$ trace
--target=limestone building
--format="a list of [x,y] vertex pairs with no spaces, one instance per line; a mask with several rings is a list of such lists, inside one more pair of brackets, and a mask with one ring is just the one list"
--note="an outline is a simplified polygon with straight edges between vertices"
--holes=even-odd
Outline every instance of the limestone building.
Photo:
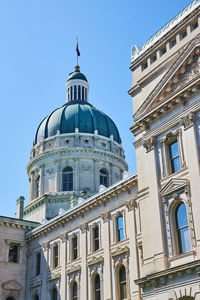
[[95,108],[88,102],[89,82],[78,66],[69,76],[66,85],[66,104],[50,113],[40,124],[37,129],[27,169],[30,185],[29,204],[24,208],[24,198],[20,197],[17,201],[16,219],[0,216],[0,300],[122,300],[139,299],[187,300],[200,299],[200,206],[199,202],[200,188],[199,180],[200,124],[200,103],[199,99],[200,71],[200,0],[195,0],[145,43],[141,49],[136,46],[132,46],[131,69],[133,73],[132,88],[128,91],[133,100],[133,113],[134,123],[131,130],[135,138],[134,146],[136,150],[137,174],[129,175],[119,132],[113,121],[104,113]]

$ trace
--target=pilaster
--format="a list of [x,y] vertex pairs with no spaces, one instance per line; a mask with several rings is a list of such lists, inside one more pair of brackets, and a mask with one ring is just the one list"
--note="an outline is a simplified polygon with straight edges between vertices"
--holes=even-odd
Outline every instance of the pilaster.
[[80,229],[81,233],[80,238],[80,255],[82,260],[81,267],[81,279],[80,286],[81,296],[81,300],[88,300],[88,296],[87,298],[88,292],[88,285],[87,266],[87,259],[86,261],[87,253],[87,223],[84,223],[80,225]]

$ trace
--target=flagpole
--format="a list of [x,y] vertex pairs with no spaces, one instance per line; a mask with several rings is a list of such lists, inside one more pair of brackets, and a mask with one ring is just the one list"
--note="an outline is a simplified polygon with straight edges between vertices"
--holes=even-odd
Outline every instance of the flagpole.
[[[77,67],[78,65],[78,53],[76,53],[77,55]],[[78,38],[76,38],[77,44],[78,46]]]

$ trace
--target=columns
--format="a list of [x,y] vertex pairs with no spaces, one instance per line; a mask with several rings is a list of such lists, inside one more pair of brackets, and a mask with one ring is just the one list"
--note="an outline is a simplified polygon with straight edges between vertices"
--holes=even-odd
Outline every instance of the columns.
[[43,273],[43,277],[42,282],[43,282],[41,294],[41,299],[46,300],[47,300],[48,289],[47,288],[47,273],[49,266],[49,242],[46,242],[42,244],[43,250],[43,256],[41,262],[41,269]]
[[75,159],[74,162],[74,190],[77,191],[80,189],[80,176],[79,163],[79,159]]
[[61,273],[61,277],[60,294],[62,295],[62,299],[65,300],[66,298],[66,266],[67,248],[67,233],[63,232],[60,237],[61,241],[60,248],[60,257]]
[[199,153],[196,134],[195,129],[196,131],[195,125],[194,127],[195,121],[195,116],[193,112],[190,112],[187,116],[181,119],[181,123],[184,127],[184,143],[186,147],[186,163],[189,170],[190,179],[191,199],[192,204],[193,216],[195,231],[196,235],[197,243],[199,242],[200,244],[200,225],[199,221],[200,209],[199,202],[200,188],[199,181],[200,183],[199,160]]
[[104,293],[104,298],[105,300],[109,300],[112,299],[112,286],[111,267],[110,248],[110,226],[109,222],[110,218],[110,214],[108,211],[101,215],[102,217],[102,236],[101,234],[102,240],[102,247],[104,250],[104,271],[105,269],[104,276],[104,289],[103,287]]
[[82,261],[81,266],[81,279],[80,286],[81,296],[81,300],[88,300],[88,296],[87,298],[88,292],[88,285],[87,266],[87,259],[86,261],[87,255],[87,223],[84,223],[80,225],[81,234],[80,239],[80,252]]
[[60,160],[56,160],[56,167],[55,182],[55,188],[56,192],[60,192],[61,189],[60,184]]

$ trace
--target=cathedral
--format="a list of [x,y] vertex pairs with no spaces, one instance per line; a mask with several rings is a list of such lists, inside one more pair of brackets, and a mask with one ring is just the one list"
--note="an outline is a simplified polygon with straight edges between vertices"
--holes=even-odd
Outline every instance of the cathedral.
[[113,120],[103,112],[94,107],[89,100],[89,82],[78,65],[68,77],[66,84],[66,99],[61,107],[57,108],[41,121],[36,130],[27,170],[29,181],[29,201],[26,207],[22,196],[17,199],[16,218],[0,216],[0,299],[5,300],[181,300],[200,300],[200,195],[200,28],[200,0],[194,0],[188,6],[157,32],[139,49],[135,44],[131,50],[131,61],[132,83],[128,92],[133,101],[133,123],[130,129],[133,134],[136,153],[137,173],[130,176],[119,132]]

